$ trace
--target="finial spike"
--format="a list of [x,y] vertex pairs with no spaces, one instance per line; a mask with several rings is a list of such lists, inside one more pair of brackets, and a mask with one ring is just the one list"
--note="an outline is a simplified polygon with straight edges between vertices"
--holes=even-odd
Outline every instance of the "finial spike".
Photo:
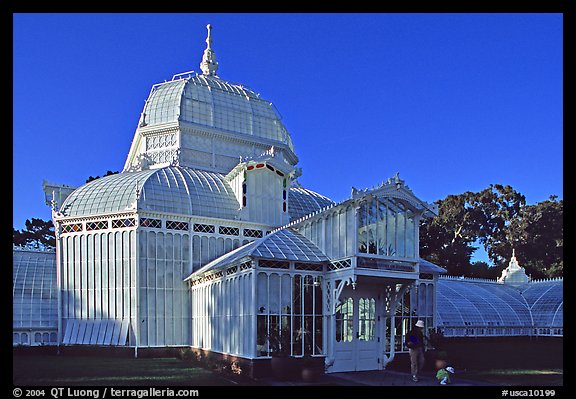
[[202,60],[200,64],[200,68],[204,75],[216,76],[216,73],[218,69],[218,63],[214,52],[212,49],[212,38],[211,33],[212,27],[210,23],[206,26],[208,31],[206,40],[207,46],[203,54]]

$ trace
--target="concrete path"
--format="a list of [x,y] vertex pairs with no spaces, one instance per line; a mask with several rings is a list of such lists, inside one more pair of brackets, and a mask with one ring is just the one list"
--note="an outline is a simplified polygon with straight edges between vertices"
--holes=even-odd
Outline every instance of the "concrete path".
[[[413,382],[411,374],[397,371],[386,370],[380,371],[348,372],[328,374],[327,377],[343,381],[342,385],[346,385],[345,381],[355,385],[382,386],[441,386],[436,379],[435,374],[429,373],[425,373],[419,376],[419,382]],[[452,376],[452,386],[480,386],[491,385],[484,382],[465,380],[459,379],[457,375]]]
[[[380,371],[346,372],[326,374],[321,377],[315,383],[305,383],[301,381],[283,381],[267,379],[260,380],[267,385],[288,386],[314,385],[325,386],[437,386],[441,386],[435,378],[435,374],[430,373],[425,373],[419,377],[419,381],[414,383],[410,374],[397,371],[386,370]],[[492,385],[484,382],[459,379],[456,374],[452,380],[452,386],[481,386]]]

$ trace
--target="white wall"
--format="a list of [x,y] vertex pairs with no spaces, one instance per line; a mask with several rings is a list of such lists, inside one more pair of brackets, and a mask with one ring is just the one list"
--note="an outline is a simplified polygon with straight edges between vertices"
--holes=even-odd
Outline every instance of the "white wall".
[[190,235],[185,233],[177,233],[158,231],[148,231],[141,229],[138,234],[139,238],[139,277],[138,281],[139,293],[139,299],[138,346],[157,346],[190,345],[190,315],[191,311],[189,294],[183,279],[191,273],[190,250]]
[[[114,231],[104,231],[91,233],[65,234],[60,239],[60,250],[62,262],[61,270],[62,310],[62,335],[66,330],[67,322],[75,320],[124,320],[133,326],[137,319],[136,304],[136,234],[134,230],[121,229]],[[95,338],[90,340],[88,332],[78,332],[77,334],[86,336],[81,343],[95,343]]]
[[255,348],[254,322],[255,318],[253,291],[253,275],[251,271],[240,273],[236,272],[228,276],[224,270],[221,277],[212,281],[196,285],[191,288],[192,306],[192,346],[213,351],[250,358],[254,356]]

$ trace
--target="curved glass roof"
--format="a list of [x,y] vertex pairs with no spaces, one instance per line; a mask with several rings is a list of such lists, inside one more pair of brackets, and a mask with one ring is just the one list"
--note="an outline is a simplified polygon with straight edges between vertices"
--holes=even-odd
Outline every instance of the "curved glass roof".
[[13,328],[57,328],[58,324],[56,272],[56,261],[54,252],[42,252],[30,250],[14,249],[13,254]]
[[481,327],[532,326],[531,314],[528,305],[518,289],[493,281],[489,281],[449,278],[439,278],[437,285],[437,322],[439,327],[449,326],[454,327]]
[[192,274],[193,275],[199,275],[211,270],[227,266],[244,258],[249,257],[288,261],[307,262],[328,262],[329,258],[314,244],[306,238],[297,232],[289,228],[283,228],[259,239],[244,245],[212,261]]
[[145,121],[148,126],[172,122],[183,121],[209,127],[215,128],[226,132],[237,133],[248,136],[264,138],[286,145],[294,152],[292,140],[287,130],[281,121],[281,116],[271,102],[263,99],[255,92],[242,85],[230,83],[215,76],[197,75],[174,80],[164,83],[154,85],[144,107]]
[[328,198],[311,190],[299,187],[290,187],[288,195],[288,212],[290,216],[290,221],[295,220],[328,206],[336,204],[335,202]]
[[162,168],[133,172],[125,172],[100,178],[82,186],[70,194],[62,204],[61,211],[65,216],[83,216],[124,211],[138,208],[142,210],[166,212],[170,213],[232,219],[238,215],[239,205],[232,189],[222,174],[198,170],[180,166],[170,166]]
[[563,280],[551,280],[549,281],[536,281],[521,287],[522,296],[526,299],[530,308],[533,320],[534,326],[539,327],[563,327]]

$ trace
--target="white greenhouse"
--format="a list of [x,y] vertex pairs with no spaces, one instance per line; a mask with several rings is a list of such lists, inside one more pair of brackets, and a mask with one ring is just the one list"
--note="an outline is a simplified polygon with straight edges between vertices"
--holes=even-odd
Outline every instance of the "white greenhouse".
[[283,353],[295,357],[311,356],[325,363],[327,372],[382,369],[399,352],[405,352],[404,335],[417,319],[423,319],[428,329],[447,319],[440,308],[447,296],[436,292],[452,280],[438,278],[445,270],[419,257],[419,227],[421,219],[436,216],[437,207],[419,199],[397,174],[371,189],[353,190],[350,198],[338,203],[298,184],[300,170],[292,139],[273,104],[245,86],[220,79],[209,26],[207,44],[200,66],[201,73],[187,72],[151,87],[122,172],[92,181],[78,188],[45,183],[46,200],[51,205],[56,234],[56,254],[14,251],[14,345],[56,344],[62,347],[80,345],[133,348],[135,354],[151,348],[185,347],[238,359],[254,370],[264,370],[274,354]]

